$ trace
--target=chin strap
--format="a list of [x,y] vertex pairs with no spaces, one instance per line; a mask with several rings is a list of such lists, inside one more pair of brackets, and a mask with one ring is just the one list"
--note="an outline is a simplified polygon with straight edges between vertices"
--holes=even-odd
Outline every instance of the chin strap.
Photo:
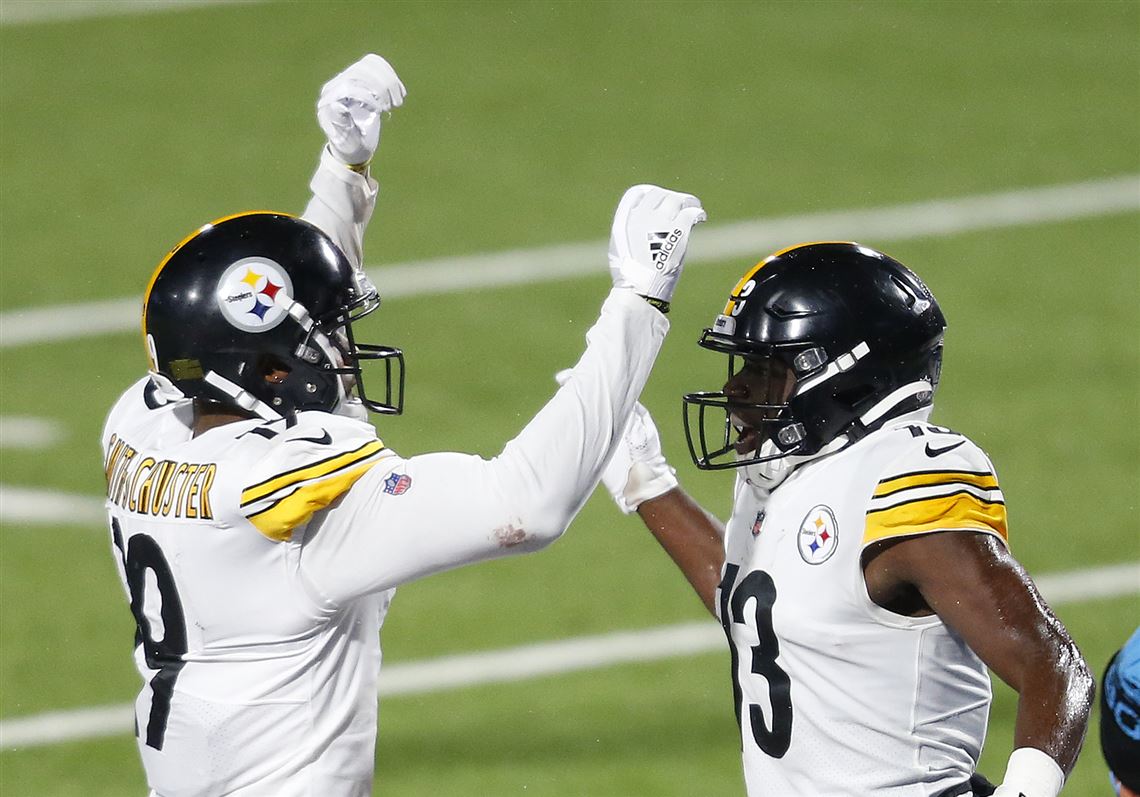
[[[908,412],[930,404],[933,396],[933,389],[930,383],[924,380],[920,380],[908,384],[894,390],[859,417],[858,422],[863,428],[865,434],[879,427],[883,422],[904,412]],[[903,408],[903,404],[914,398],[913,406]]]
[[779,456],[780,450],[773,440],[767,440],[761,445],[759,453],[761,457],[774,457],[773,459],[744,466],[747,482],[767,490],[773,489],[781,483],[800,465],[839,451],[879,428],[887,421],[901,414],[930,405],[933,389],[928,381],[920,380],[896,389],[871,407],[850,426],[847,432],[837,437],[813,454]]
[[332,414],[350,418],[359,421],[369,421],[369,416],[368,411],[360,401],[354,398],[341,398],[332,410]]
[[840,435],[815,453],[807,455],[788,455],[778,458],[779,450],[773,440],[766,440],[761,446],[759,456],[776,456],[776,458],[747,465],[743,467],[746,479],[752,485],[770,491],[784,481],[799,466],[839,451],[854,442],[846,435]]
[[258,399],[240,386],[211,370],[204,377],[205,382],[231,399],[231,401],[243,410],[250,412],[267,421],[281,420],[283,416],[267,404]]

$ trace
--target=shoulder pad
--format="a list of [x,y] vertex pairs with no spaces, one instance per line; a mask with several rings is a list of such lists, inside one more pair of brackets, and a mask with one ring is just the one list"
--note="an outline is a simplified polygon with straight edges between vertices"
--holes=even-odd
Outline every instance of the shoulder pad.
[[105,420],[102,435],[102,443],[105,451],[108,447],[112,432],[121,425],[121,421],[124,416],[129,415],[133,407],[137,405],[145,385],[149,383],[149,379],[144,378],[137,381],[123,392],[112,407]]
[[106,417],[101,438],[105,452],[110,448],[114,437],[122,438],[126,436],[136,445],[142,443],[157,446],[180,442],[189,436],[192,419],[192,403],[187,399],[177,400],[160,392],[161,388],[150,375],[138,380],[121,394]]
[[307,522],[314,513],[326,507],[342,495],[362,476],[385,455],[385,448],[370,424],[324,413],[300,413],[296,424],[273,437],[267,450],[245,479],[240,499],[241,512],[261,533],[274,540],[287,540],[293,529]]
[[983,451],[965,436],[928,423],[915,423],[892,430],[896,442],[902,434],[901,449],[883,470],[872,494],[866,514],[863,546],[885,539],[952,530],[970,530],[993,534],[1005,541],[1008,537],[1006,507],[993,465]]

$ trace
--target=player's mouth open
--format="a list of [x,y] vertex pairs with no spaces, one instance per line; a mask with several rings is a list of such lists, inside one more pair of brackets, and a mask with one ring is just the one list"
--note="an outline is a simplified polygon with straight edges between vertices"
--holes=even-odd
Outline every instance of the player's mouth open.
[[758,447],[758,432],[756,428],[745,424],[736,414],[731,415],[731,423],[738,433],[738,437],[733,446],[738,455],[745,455],[756,451]]

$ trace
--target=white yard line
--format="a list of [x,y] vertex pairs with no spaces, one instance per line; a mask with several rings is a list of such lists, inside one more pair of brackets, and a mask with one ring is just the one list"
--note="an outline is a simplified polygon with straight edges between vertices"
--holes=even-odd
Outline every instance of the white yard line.
[[28,526],[37,525],[79,525],[104,529],[107,521],[103,499],[38,488],[31,488],[0,484],[0,523]]
[[[783,244],[812,239],[856,239],[870,244],[1140,211],[1140,175],[1126,175],[1106,180],[869,209],[790,216],[708,226],[694,236],[689,264],[759,256]],[[629,662],[650,661],[717,650],[724,644],[718,626],[705,622],[590,637],[386,666],[381,676],[380,694],[394,696],[565,673]],[[604,240],[460,257],[434,259],[369,269],[386,298],[445,293],[493,286],[531,283],[604,273],[605,244]],[[0,348],[127,331],[138,327],[139,300],[121,299],[66,306],[33,308],[0,313]],[[0,721],[0,747],[11,749],[127,733],[134,725],[130,704],[56,712]],[[25,523],[102,523],[102,500],[0,485],[0,520]],[[1052,605],[1140,592],[1140,561],[1116,566],[1042,576],[1037,582]]]
[[50,419],[28,416],[0,416],[0,449],[33,449],[53,445],[63,439],[64,433],[61,423]]
[[[522,646],[495,651],[441,657],[424,661],[385,665],[380,675],[379,694],[384,697],[418,694],[576,672],[627,663],[649,662],[718,651],[725,645],[721,629],[711,620],[626,632],[619,632]],[[130,733],[135,723],[131,703],[44,713],[0,721],[0,746],[4,751]],[[1140,561],[1123,564],[1043,575],[1036,582],[1051,606],[1140,593]]]
[[178,11],[204,6],[235,5],[259,2],[263,0],[3,0],[0,4],[0,25],[5,26],[58,22],[80,19]]
[[[691,265],[743,258],[750,264],[775,248],[805,240],[856,240],[873,246],[885,242],[952,235],[967,232],[1112,215],[1140,210],[1140,175],[1132,174],[1101,180],[875,208],[824,212],[701,226],[693,236],[687,261]],[[584,242],[426,260],[369,268],[370,275],[386,299],[464,291],[487,287],[533,283],[606,273],[606,240]],[[26,308],[0,313],[0,348],[138,330],[141,298],[132,297],[79,304]]]

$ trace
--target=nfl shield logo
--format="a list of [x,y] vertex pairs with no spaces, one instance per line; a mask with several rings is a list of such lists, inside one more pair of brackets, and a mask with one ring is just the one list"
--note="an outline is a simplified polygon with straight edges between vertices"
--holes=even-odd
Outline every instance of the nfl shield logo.
[[753,537],[758,536],[762,529],[762,524],[765,518],[766,514],[765,510],[761,509],[757,514],[751,530]]
[[384,492],[394,495],[400,495],[406,492],[410,488],[412,481],[410,477],[405,474],[398,474],[392,473],[385,479],[383,488]]

